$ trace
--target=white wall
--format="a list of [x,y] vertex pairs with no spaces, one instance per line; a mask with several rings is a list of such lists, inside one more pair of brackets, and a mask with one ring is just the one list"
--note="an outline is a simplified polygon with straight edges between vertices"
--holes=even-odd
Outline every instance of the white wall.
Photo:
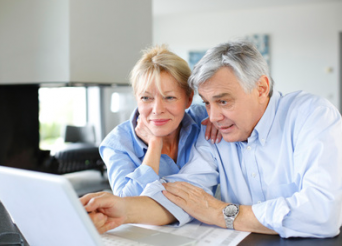
[[69,12],[69,0],[48,1],[34,0],[0,0],[0,83],[20,83],[43,82],[65,81],[69,80]]
[[128,83],[129,72],[141,55],[140,51],[147,46],[150,46],[152,41],[152,5],[151,0],[141,0],[137,1],[133,0],[70,0],[70,81],[77,82],[83,82]]
[[[305,90],[327,98],[337,107],[339,107],[339,51],[338,42],[339,32],[342,32],[342,3],[333,3],[297,5],[282,7],[274,7],[249,10],[224,11],[213,13],[167,15],[154,17],[153,24],[153,44],[166,43],[177,54],[188,60],[188,50],[205,50],[229,39],[258,33],[270,35],[271,73],[275,83],[275,89],[285,93],[297,90]],[[326,68],[333,68],[331,73],[326,72]]]
[[0,84],[56,82],[108,83],[120,83],[127,84],[129,72],[140,56],[140,50],[152,44],[152,5],[151,0],[56,0],[0,0]]

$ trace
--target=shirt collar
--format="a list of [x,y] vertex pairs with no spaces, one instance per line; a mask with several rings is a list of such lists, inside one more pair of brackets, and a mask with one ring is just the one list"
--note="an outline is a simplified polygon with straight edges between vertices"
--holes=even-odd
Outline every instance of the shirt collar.
[[273,95],[271,97],[267,107],[263,115],[252,132],[251,136],[248,139],[248,141],[252,141],[256,139],[258,139],[260,143],[262,146],[266,143],[268,135],[274,120],[276,113],[278,104],[281,97],[281,93],[277,91],[273,91]]
[[[132,113],[130,117],[130,125],[131,131],[135,141],[134,146],[135,151],[137,155],[139,158],[143,157],[146,152],[148,146],[138,137],[135,131],[135,130],[137,123],[137,119],[139,115],[138,108],[136,108]],[[191,131],[192,127],[197,127],[198,129],[200,128],[197,123],[193,120],[191,116],[185,112],[184,116],[181,122],[181,134],[180,138],[184,138],[183,137],[187,138],[189,135]]]
[[130,125],[131,131],[135,141],[134,142],[134,146],[135,152],[139,158],[143,157],[147,149],[147,145],[138,137],[135,131],[135,130],[137,123],[137,119],[139,115],[138,108],[136,108],[132,113],[130,117]]

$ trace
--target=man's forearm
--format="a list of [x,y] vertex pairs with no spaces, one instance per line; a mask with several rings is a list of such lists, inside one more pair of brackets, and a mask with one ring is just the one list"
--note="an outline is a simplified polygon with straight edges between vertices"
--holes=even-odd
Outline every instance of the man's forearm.
[[277,234],[276,232],[264,226],[258,221],[253,212],[251,206],[241,205],[240,207],[240,211],[234,222],[234,228],[235,230],[252,232],[256,233],[269,234]]
[[175,220],[174,216],[158,203],[150,197],[142,196],[139,197],[126,197],[122,199],[125,199],[127,220],[126,219],[125,223],[138,223],[142,224],[163,225],[173,223]]

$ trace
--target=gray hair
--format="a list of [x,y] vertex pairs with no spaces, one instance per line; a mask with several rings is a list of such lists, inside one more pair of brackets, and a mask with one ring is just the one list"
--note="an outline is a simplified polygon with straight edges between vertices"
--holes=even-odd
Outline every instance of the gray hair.
[[189,85],[194,89],[198,89],[198,87],[209,79],[222,67],[230,67],[239,81],[242,87],[246,93],[251,93],[256,86],[259,79],[262,75],[268,76],[270,89],[269,95],[271,98],[273,91],[273,81],[270,76],[268,66],[261,54],[253,44],[245,40],[238,40],[221,44],[208,50],[204,56],[195,66],[191,76],[188,81]]

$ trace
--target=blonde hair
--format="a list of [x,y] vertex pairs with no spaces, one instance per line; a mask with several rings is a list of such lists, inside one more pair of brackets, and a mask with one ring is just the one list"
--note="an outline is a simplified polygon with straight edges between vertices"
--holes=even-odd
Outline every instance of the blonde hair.
[[188,84],[188,79],[191,75],[191,71],[189,67],[187,62],[183,59],[169,50],[166,45],[157,46],[152,47],[147,49],[143,51],[143,55],[133,68],[130,75],[130,81],[132,85],[135,96],[138,92],[139,93],[147,88],[154,82],[157,88],[162,95],[160,75],[162,72],[166,72],[173,76],[178,83],[181,88],[185,90],[186,95],[190,96],[193,92],[192,88]]

